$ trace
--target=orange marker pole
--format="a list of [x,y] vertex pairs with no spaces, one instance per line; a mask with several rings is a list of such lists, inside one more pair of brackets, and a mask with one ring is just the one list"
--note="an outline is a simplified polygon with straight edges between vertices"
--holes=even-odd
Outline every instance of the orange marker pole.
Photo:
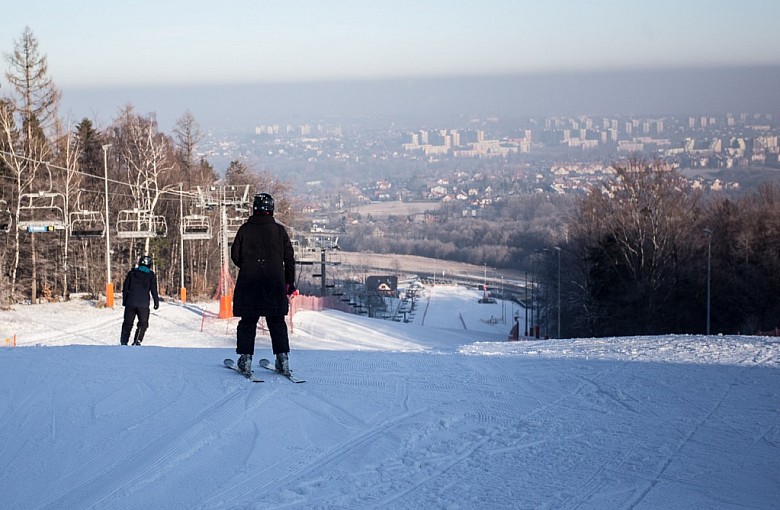
[[228,318],[233,317],[232,308],[232,296],[228,295],[220,297],[220,303],[219,318]]

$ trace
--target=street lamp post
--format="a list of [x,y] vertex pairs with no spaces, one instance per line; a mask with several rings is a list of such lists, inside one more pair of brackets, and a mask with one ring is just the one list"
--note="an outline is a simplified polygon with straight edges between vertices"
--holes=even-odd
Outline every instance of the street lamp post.
[[[542,250],[544,258],[544,265],[543,269],[545,290],[544,295],[545,299],[544,316],[544,338],[549,340],[550,334],[550,291],[550,268],[549,255],[550,251],[547,247]],[[539,317],[541,318],[541,312],[542,310],[540,302],[539,307]]]
[[531,290],[531,296],[530,303],[531,307],[530,330],[530,337],[536,337],[535,331],[536,331],[535,319],[538,320],[535,316],[536,305],[535,304],[535,299],[537,298],[536,287],[536,258],[534,255],[532,259]]
[[528,272],[526,269],[525,273],[524,286],[525,293],[524,306],[524,319],[525,325],[524,332],[524,336],[528,336],[528,303],[529,305],[528,298]]
[[558,263],[557,280],[557,338],[560,339],[561,337],[561,248],[555,245],[555,249],[557,253]]
[[706,227],[703,231],[707,235],[708,239],[707,273],[707,292],[706,315],[706,335],[710,336],[711,312],[711,252],[712,230]]
[[109,206],[108,185],[107,155],[108,149],[113,145],[109,144],[102,145],[102,147],[104,154],[104,180],[105,202],[105,219],[106,227],[105,231],[106,247],[106,262],[107,272],[106,295],[106,306],[110,308],[114,308],[114,290],[111,272],[110,238]]
[[179,182],[179,199],[180,219],[179,223],[180,227],[180,299],[184,304],[187,299],[187,292],[185,284],[185,274],[184,251],[184,232],[183,199],[183,183]]

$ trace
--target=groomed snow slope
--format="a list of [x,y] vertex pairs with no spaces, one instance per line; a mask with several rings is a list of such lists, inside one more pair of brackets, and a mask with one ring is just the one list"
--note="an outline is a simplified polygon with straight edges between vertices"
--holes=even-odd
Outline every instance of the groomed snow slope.
[[[478,292],[455,287],[434,287],[409,325],[331,312],[301,312],[295,315],[291,359],[293,370],[308,382],[296,385],[275,374],[255,369],[267,382],[255,385],[220,366],[223,358],[234,357],[235,321],[202,321],[201,306],[165,302],[153,316],[144,347],[117,346],[122,309],[97,309],[87,301],[22,307],[0,312],[0,339],[16,334],[19,347],[0,350],[0,509],[98,509],[444,508],[449,509],[572,508],[776,508],[780,497],[780,344],[772,337],[676,336],[505,342],[511,324],[495,320],[512,316],[513,309],[477,304]],[[269,340],[259,337],[256,357],[270,357]]]

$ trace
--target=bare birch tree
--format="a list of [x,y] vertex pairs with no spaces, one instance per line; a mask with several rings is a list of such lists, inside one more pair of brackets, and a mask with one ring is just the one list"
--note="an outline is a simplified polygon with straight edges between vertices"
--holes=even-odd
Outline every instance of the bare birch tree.
[[[78,204],[80,202],[81,184],[83,180],[80,170],[79,164],[82,152],[82,147],[80,141],[73,130],[69,129],[58,139],[58,158],[63,164],[65,171],[64,183],[65,211],[72,211],[70,205],[74,196]],[[70,240],[71,228],[65,230],[64,249],[62,255],[63,259],[62,284],[63,287],[62,292],[64,297],[68,298],[69,288],[68,278],[69,270],[69,262]]]
[[685,275],[683,269],[694,251],[689,242],[699,227],[700,203],[698,196],[691,192],[681,176],[658,161],[647,161],[632,157],[626,164],[615,165],[615,178],[604,183],[601,189],[595,188],[582,201],[571,225],[574,243],[584,264],[586,296],[582,302],[595,317],[587,319],[592,323],[601,323],[601,333],[612,332],[604,327],[621,327],[621,317],[638,329],[635,333],[647,332],[675,322],[668,314],[668,304],[679,288],[677,284]]
[[[153,115],[146,117],[134,114],[132,107],[128,106],[122,113],[118,128],[123,133],[123,142],[120,147],[123,161],[126,166],[127,176],[135,207],[143,214],[148,214],[149,228],[154,228],[155,209],[162,194],[177,187],[177,185],[166,181],[174,174],[174,164],[171,156],[172,152],[170,141],[164,134],[158,132],[156,120]],[[150,242],[148,236],[145,241],[144,252],[148,254]]]

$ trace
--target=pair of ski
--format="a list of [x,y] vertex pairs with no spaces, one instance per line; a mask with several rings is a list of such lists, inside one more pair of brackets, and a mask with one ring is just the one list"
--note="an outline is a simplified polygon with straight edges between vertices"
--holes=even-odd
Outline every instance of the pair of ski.
[[[277,370],[274,365],[267,359],[261,359],[259,362],[260,366],[268,370],[276,373],[282,375],[294,383],[302,383],[306,381],[298,378],[291,374],[285,374]],[[247,374],[239,370],[233,359],[225,359],[223,363],[225,367],[226,367],[237,372],[253,382],[264,382],[264,380],[256,377],[252,374]]]

